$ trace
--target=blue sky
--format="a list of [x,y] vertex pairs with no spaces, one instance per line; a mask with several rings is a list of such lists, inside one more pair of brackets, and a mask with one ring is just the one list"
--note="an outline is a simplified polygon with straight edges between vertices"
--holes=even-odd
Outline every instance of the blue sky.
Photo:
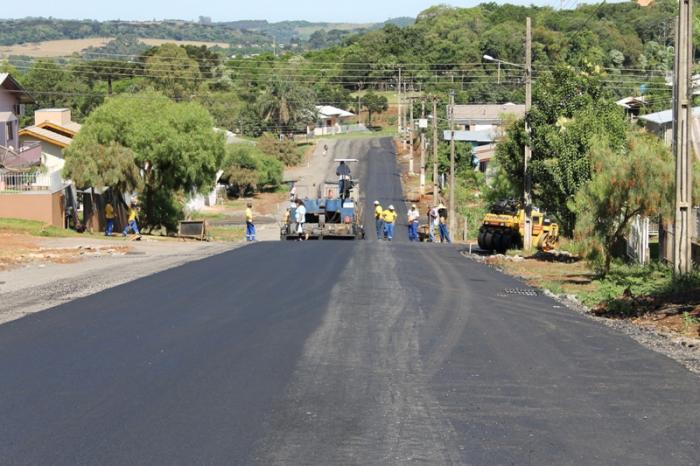
[[[380,22],[392,17],[405,16],[415,17],[419,12],[435,4],[446,3],[458,6],[474,6],[482,1],[400,0],[328,0],[324,2],[307,0],[214,0],[201,1],[179,0],[120,0],[116,1],[76,0],[35,0],[27,4],[28,8],[22,8],[19,2],[15,8],[5,9],[1,16],[11,13],[11,17],[38,16],[48,17],[104,20],[109,19],[137,20],[160,19],[195,19],[199,16],[210,16],[215,21],[249,19],[266,19],[270,21],[295,20],[346,22]],[[512,0],[507,3],[559,6],[559,0]],[[566,5],[573,4],[574,0],[568,0]]]

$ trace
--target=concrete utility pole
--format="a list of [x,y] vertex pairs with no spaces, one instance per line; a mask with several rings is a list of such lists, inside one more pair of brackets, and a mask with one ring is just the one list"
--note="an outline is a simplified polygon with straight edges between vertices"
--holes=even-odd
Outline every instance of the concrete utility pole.
[[433,205],[437,207],[438,198],[439,194],[438,187],[438,139],[437,116],[437,100],[433,99],[433,144]]
[[[525,146],[524,151],[524,203],[525,219],[523,245],[525,251],[532,249],[532,200],[531,196],[532,182],[529,167],[531,156],[531,148],[528,141]],[[526,112],[530,111],[532,103],[532,86],[531,77],[532,73],[531,52],[531,17],[526,17],[526,56],[525,73],[526,95]],[[526,119],[526,132],[529,138],[531,129]]]
[[674,271],[675,275],[688,275],[692,269],[691,241],[692,185],[692,162],[689,137],[691,126],[690,104],[691,100],[691,61],[693,56],[692,33],[692,0],[681,0],[679,7],[679,17],[677,25],[675,46],[675,74],[673,120],[673,148],[675,157],[676,175],[675,173],[676,189],[674,229],[674,248],[673,253]]
[[362,96],[358,95],[357,102],[357,121],[358,127],[361,123],[361,97]]
[[[421,196],[425,194],[425,181],[426,177],[425,168],[426,163],[425,152],[425,142],[426,144],[425,133],[423,128],[419,128],[421,139],[420,173],[419,180],[419,191]],[[425,119],[425,101],[423,98],[421,101],[421,120]]]
[[454,90],[450,90],[449,96],[450,100],[450,127],[451,131],[450,150],[450,169],[449,192],[449,231],[451,235],[455,235],[455,211],[456,213],[455,204],[455,138],[454,121]]

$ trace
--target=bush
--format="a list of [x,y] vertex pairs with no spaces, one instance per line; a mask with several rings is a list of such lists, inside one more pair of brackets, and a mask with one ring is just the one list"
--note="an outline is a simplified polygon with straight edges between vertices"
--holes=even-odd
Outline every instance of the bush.
[[223,166],[224,172],[221,179],[229,185],[229,191],[233,196],[249,195],[261,191],[274,189],[282,183],[283,169],[282,163],[275,158],[264,153],[254,146],[241,144],[228,145]]
[[258,144],[259,149],[263,152],[274,157],[285,165],[288,166],[296,166],[302,161],[302,155],[297,145],[293,140],[287,139],[281,139],[269,133],[265,133],[261,138]]

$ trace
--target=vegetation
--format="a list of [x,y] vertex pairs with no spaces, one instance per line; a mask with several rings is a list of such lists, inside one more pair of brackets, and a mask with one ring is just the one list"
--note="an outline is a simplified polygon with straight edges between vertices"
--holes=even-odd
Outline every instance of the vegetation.
[[142,190],[140,198],[145,225],[152,228],[163,226],[170,231],[175,230],[177,220],[182,218],[181,198],[192,192],[206,192],[214,187],[216,171],[221,167],[224,154],[224,137],[213,130],[213,120],[204,108],[195,103],[176,103],[161,94],[149,92],[140,94],[135,98],[121,96],[110,99],[92,113],[66,153],[65,175],[73,179],[78,186],[107,186],[128,189],[136,189],[135,171],[141,173]]
[[248,196],[257,191],[272,190],[279,186],[282,182],[284,164],[274,156],[264,153],[255,146],[246,144],[227,145],[226,152],[222,165],[224,172],[220,180],[229,185],[229,194],[233,196]]
[[33,236],[56,237],[66,237],[79,235],[74,231],[56,227],[37,221],[21,219],[5,218],[0,218],[0,233],[14,233],[25,234]]
[[636,131],[629,131],[625,145],[622,150],[616,150],[605,142],[596,143],[591,152],[591,160],[593,168],[593,177],[577,193],[572,207],[577,215],[576,234],[578,241],[603,275],[608,274],[616,246],[623,242],[630,222],[638,215],[648,217],[655,217],[670,210],[673,200],[674,173],[672,157],[669,150],[655,136]]

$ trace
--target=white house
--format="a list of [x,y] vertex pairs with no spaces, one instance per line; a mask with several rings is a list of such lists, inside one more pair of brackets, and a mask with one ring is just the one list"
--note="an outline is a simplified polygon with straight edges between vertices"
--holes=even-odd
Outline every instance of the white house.
[[356,115],[352,113],[335,107],[325,105],[327,106],[316,106],[318,116],[315,127],[310,125],[307,128],[307,134],[317,136],[337,134],[346,132],[346,128],[352,123],[348,120]]

